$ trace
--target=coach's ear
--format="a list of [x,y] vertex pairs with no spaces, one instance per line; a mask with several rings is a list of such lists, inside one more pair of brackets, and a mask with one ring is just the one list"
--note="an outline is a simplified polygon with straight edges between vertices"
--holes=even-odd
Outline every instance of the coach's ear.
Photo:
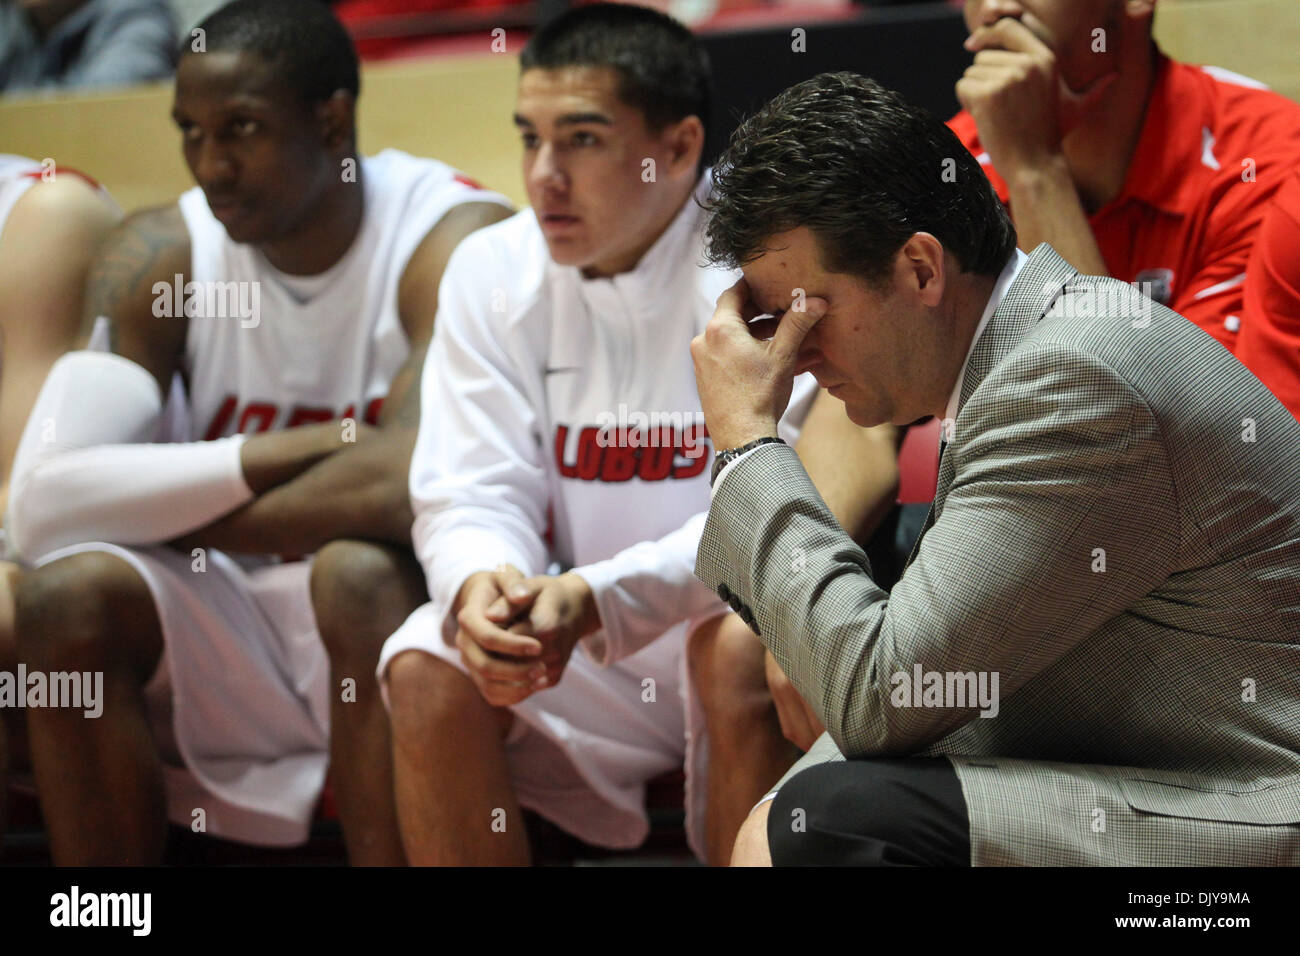
[[339,89],[317,105],[317,118],[321,125],[323,141],[327,148],[336,151],[350,151],[355,145],[355,98],[350,91]]
[[936,237],[927,232],[917,232],[904,244],[897,255],[898,270],[902,273],[904,285],[923,305],[934,308],[940,304],[943,298],[946,277],[944,247]]
[[674,175],[690,174],[693,179],[704,145],[704,130],[702,122],[697,116],[691,115],[665,127],[661,136],[669,152],[670,173]]

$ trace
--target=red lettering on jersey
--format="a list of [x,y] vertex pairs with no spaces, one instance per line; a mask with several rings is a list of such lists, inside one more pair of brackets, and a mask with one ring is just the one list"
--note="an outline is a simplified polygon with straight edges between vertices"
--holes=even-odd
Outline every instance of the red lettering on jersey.
[[621,482],[630,480],[637,471],[638,448],[634,447],[628,439],[629,430],[619,429],[606,437],[599,478],[603,482]]
[[690,463],[684,465],[680,465],[673,470],[672,477],[676,479],[688,479],[699,475],[705,468],[709,460],[708,449],[705,443],[708,437],[708,430],[706,425],[701,422],[685,427],[680,446],[681,456]]
[[577,470],[575,466],[565,462],[565,450],[567,442],[568,427],[564,425],[557,426],[554,448],[556,463],[561,477],[568,478],[577,478]]
[[605,450],[599,442],[600,429],[593,426],[585,426],[579,434],[577,454],[577,477],[582,480],[595,480],[599,476],[601,461]]
[[[246,406],[239,418],[236,433],[247,433],[251,424],[253,431],[264,432],[271,428],[279,411],[278,405],[267,402],[253,402]],[[238,397],[229,393],[222,401],[203,438],[210,441],[223,436],[238,408]],[[306,424],[327,422],[335,419],[334,410],[328,407],[295,405],[283,427],[291,428]],[[370,425],[376,425],[383,406],[384,397],[377,397],[367,404],[363,420]],[[343,419],[354,418],[355,405],[350,404],[339,418]]]
[[237,408],[237,397],[229,393],[223,400],[204,436],[205,440],[213,440],[222,436],[226,427]]
[[[662,481],[668,477],[672,469],[677,450],[675,446],[666,444],[648,445],[642,448],[639,476],[646,481]],[[661,440],[670,434],[676,440],[676,429],[663,429],[659,434],[646,441]]]
[[458,172],[453,177],[455,181],[476,189],[484,189],[478,182],[467,176]]
[[246,406],[240,418],[237,433],[242,434],[247,434],[249,424],[253,419],[257,419],[255,431],[260,433],[269,430],[278,412],[278,406],[272,403],[264,402],[253,402]]
[[557,424],[554,445],[555,462],[561,477],[588,481],[625,482],[636,476],[644,481],[682,480],[697,477],[709,464],[707,425],[696,423],[681,430],[667,426],[648,432],[631,429],[612,430],[588,425],[579,432],[573,462],[566,461],[569,427]]
[[290,415],[285,425],[286,428],[292,428],[303,424],[327,422],[334,418],[334,413],[332,409],[327,407],[313,407],[296,405]]

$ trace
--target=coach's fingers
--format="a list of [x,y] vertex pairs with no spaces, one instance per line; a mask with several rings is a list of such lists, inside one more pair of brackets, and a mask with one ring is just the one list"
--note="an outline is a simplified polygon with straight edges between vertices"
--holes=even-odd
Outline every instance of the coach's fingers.
[[765,317],[749,322],[747,327],[751,336],[761,341],[767,341],[773,338],[780,322],[777,317]]
[[802,309],[791,308],[783,314],[773,336],[770,346],[773,358],[783,365],[794,365],[803,342],[812,327],[826,314],[827,304],[824,299],[817,297],[809,297],[804,301]]
[[746,322],[760,314],[752,300],[750,290],[745,279],[742,277],[721,293],[715,304],[715,318],[720,315],[729,319],[738,319],[742,322]]

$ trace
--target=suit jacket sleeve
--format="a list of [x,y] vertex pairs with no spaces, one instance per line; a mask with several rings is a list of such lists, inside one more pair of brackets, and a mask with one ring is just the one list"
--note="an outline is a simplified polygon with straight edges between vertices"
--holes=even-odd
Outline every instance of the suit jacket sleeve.
[[1175,491],[1156,422],[1140,396],[1117,373],[1091,357],[1059,345],[1022,345],[988,376],[963,407],[947,455],[953,456],[953,478],[913,562],[890,595],[875,585],[865,553],[838,527],[791,450],[777,446],[740,463],[717,490],[698,554],[697,573],[706,584],[752,608],[763,640],[846,756],[902,754],[922,749],[977,717],[979,704],[961,708],[893,706],[894,675],[923,671],[998,673],[1001,699],[1069,654],[1104,622],[1128,610],[1169,574],[1177,555],[1179,536]]

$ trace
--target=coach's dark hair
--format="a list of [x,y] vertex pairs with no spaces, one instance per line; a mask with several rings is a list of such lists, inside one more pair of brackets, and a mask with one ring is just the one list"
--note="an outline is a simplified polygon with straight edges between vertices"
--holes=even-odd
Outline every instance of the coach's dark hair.
[[688,28],[667,15],[647,8],[624,4],[599,3],[574,8],[542,27],[527,43],[520,56],[521,72],[536,68],[552,70],[568,67],[612,67],[620,76],[619,98],[625,103],[640,110],[652,132],[694,114],[708,130],[712,98],[711,72],[707,53]]
[[[355,48],[347,32],[323,0],[234,0],[207,16],[195,29],[202,30],[205,52],[234,51],[255,53],[274,65],[280,77],[306,102],[326,100],[338,90],[346,90],[356,97],[360,89],[358,60]],[[181,40],[180,56],[192,54],[194,41],[192,33]]]
[[738,127],[715,167],[715,193],[707,205],[712,214],[708,222],[709,260],[730,267],[742,266],[762,255],[771,236],[804,225],[818,239],[823,268],[831,272],[857,275],[875,283],[883,280],[896,253],[915,232],[931,233],[956,257],[963,271],[996,277],[1016,248],[1016,230],[979,164],[943,122],[874,81],[850,72],[825,73],[787,89]]

